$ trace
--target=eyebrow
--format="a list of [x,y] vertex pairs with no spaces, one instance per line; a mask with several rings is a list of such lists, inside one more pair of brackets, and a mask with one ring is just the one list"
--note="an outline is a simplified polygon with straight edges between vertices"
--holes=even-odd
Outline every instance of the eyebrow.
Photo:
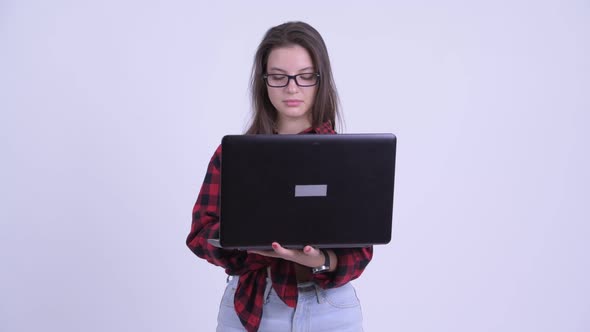
[[[276,67],[271,67],[270,69],[269,67],[269,72],[272,71],[278,71],[283,73],[287,73],[288,72],[280,68]],[[314,67],[313,66],[310,66],[303,68],[297,71],[300,72],[301,72],[309,70],[314,71]]]

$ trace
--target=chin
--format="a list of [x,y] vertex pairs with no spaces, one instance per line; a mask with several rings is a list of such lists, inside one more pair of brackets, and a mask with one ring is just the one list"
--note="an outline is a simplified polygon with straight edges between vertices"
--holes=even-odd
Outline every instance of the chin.
[[296,109],[290,109],[286,110],[283,110],[279,113],[283,116],[289,118],[298,118],[307,117],[308,112],[304,110]]

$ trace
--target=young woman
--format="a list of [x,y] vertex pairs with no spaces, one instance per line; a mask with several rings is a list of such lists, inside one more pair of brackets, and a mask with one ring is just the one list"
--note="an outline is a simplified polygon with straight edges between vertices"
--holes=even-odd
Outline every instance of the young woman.
[[[221,249],[208,244],[207,239],[216,238],[219,228],[219,206],[221,146],[215,152],[210,162],[205,179],[193,210],[192,227],[187,239],[187,245],[195,254],[211,263],[224,268],[229,280],[219,310],[217,331],[362,331],[362,315],[360,305],[354,289],[349,281],[358,278],[372,258],[373,247],[359,248],[317,249],[307,245],[301,250],[284,249],[280,243],[272,243],[272,251],[242,251]],[[312,26],[302,22],[289,22],[272,28],[267,32],[257,50],[252,72],[251,85],[254,116],[247,134],[335,134],[334,126],[338,115],[338,99],[332,75],[327,49],[321,36]]]

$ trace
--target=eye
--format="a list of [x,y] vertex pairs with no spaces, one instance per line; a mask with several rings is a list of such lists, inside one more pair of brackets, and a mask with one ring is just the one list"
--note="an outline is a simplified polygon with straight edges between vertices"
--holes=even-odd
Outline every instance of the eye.
[[316,78],[316,74],[314,73],[306,73],[304,74],[300,74],[299,76],[302,80],[309,81],[314,81]]
[[276,81],[283,81],[288,78],[287,77],[286,75],[276,74],[269,74],[271,75],[267,75],[267,77],[269,80]]

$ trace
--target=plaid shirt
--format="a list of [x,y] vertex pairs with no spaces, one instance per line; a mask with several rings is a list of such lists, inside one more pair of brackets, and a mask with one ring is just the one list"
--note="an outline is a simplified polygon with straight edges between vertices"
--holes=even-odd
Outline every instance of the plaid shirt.
[[[239,280],[234,299],[235,310],[247,331],[257,331],[261,320],[263,307],[267,273],[266,269],[270,267],[271,271],[272,287],[281,299],[290,307],[296,307],[298,297],[297,282],[295,274],[295,263],[282,259],[267,257],[242,251],[221,249],[208,244],[207,239],[218,237],[219,231],[220,172],[221,160],[221,146],[219,146],[211,159],[205,178],[195,205],[193,209],[191,230],[186,241],[188,247],[198,256],[217,266],[223,267],[228,275],[239,275]],[[340,286],[360,276],[372,257],[373,247],[364,248],[341,248],[333,249],[338,258],[337,266],[335,271],[311,276],[321,288],[331,288]],[[330,122],[326,122],[319,127],[306,129],[300,134],[336,134]]]

